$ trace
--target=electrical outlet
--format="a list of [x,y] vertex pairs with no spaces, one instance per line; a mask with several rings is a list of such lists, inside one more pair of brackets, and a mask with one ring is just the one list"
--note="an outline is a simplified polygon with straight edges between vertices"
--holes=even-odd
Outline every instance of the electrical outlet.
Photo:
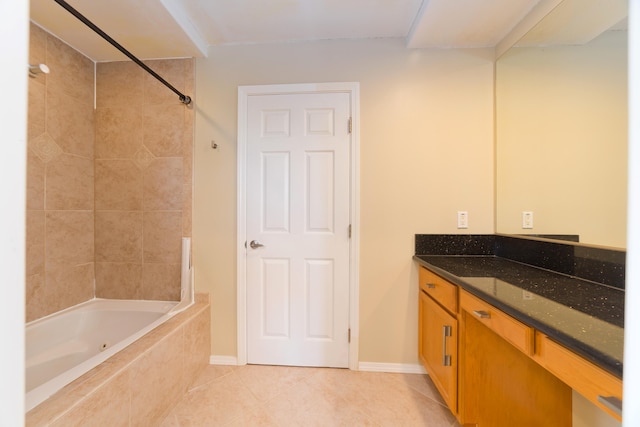
[[533,229],[533,212],[531,211],[523,211],[522,214],[522,228],[525,229]]
[[457,214],[457,228],[460,229],[464,229],[468,228],[468,212],[466,211],[458,211]]

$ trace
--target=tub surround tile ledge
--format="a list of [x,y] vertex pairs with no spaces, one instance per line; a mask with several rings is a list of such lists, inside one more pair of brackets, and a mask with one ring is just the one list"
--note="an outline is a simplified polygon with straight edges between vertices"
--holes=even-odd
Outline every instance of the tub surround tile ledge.
[[424,266],[521,321],[535,328],[616,376],[622,378],[624,322],[624,289],[625,251],[556,241],[544,238],[501,235],[422,235],[416,235],[414,260]]

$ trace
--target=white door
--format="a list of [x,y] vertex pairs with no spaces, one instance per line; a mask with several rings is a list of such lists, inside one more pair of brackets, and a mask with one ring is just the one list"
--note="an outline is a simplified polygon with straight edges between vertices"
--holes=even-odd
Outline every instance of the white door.
[[250,95],[247,102],[246,233],[247,363],[304,366],[349,367],[349,343],[350,157],[350,95],[346,93],[303,93],[298,94]]

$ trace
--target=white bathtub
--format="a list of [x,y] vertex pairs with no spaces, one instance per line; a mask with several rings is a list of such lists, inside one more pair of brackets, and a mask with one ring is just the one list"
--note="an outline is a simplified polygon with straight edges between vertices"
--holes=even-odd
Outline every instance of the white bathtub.
[[178,302],[117,300],[94,299],[27,324],[26,331],[26,411],[32,409],[60,389],[127,346],[175,314]]
[[190,238],[184,237],[182,244],[181,301],[177,302],[142,300],[120,300],[94,299],[28,323],[25,329],[25,386],[26,390],[25,408],[27,412],[45,400],[63,387],[109,358],[176,314],[185,310],[194,303],[193,269],[191,263]]

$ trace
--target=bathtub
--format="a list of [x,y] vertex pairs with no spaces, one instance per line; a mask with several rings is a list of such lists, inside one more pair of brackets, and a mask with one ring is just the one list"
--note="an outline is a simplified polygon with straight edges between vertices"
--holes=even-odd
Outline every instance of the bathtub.
[[26,372],[25,377],[26,393],[25,402],[27,411],[38,405],[60,389],[141,337],[172,316],[177,310],[178,302],[94,299],[27,324],[26,329]]
[[142,300],[113,300],[96,298],[26,324],[25,332],[25,411],[29,411],[41,403],[63,387],[120,351],[175,315],[185,310],[194,304],[193,269],[191,263],[190,238],[182,238],[181,294],[179,302]]

